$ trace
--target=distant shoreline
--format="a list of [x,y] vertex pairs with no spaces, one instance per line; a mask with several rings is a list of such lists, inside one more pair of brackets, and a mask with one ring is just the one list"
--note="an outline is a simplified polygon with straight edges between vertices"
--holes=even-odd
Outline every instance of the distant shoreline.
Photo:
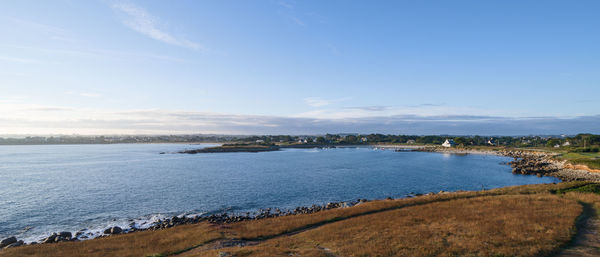
[[40,146],[63,145],[121,145],[119,144],[126,145],[134,145],[139,144],[143,145],[150,144],[175,144],[190,145],[211,144],[215,144],[220,145],[226,143],[224,142],[117,142],[115,143],[56,143],[38,144],[34,143],[30,144],[0,144],[0,146]]

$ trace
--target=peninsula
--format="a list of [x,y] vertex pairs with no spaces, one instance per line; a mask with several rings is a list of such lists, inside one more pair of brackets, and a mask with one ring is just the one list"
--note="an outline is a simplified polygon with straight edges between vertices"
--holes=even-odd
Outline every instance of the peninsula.
[[220,153],[243,152],[261,152],[276,151],[280,150],[280,147],[275,145],[246,144],[224,144],[224,145],[213,147],[209,147],[197,149],[187,150],[181,151],[177,153],[189,154],[206,153]]

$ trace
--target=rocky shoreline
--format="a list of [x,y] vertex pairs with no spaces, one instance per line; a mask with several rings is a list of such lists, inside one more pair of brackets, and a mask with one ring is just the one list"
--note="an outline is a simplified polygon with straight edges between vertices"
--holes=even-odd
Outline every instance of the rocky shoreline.
[[[296,215],[314,213],[331,209],[351,207],[369,201],[366,199],[358,199],[354,201],[331,202],[323,205],[314,205],[307,207],[298,207],[292,210],[281,210],[277,208],[271,209],[272,208],[260,209],[255,213],[246,212],[241,214],[231,213],[214,214],[205,216],[197,215],[188,216],[182,215],[158,220],[143,228],[138,227],[135,222],[130,223],[127,228],[123,228],[116,226],[106,228],[101,235],[96,238],[109,236],[119,234],[150,230],[160,230],[186,224],[194,224],[205,221],[216,224],[225,224],[250,220],[257,220],[269,218]],[[26,243],[22,240],[19,240],[14,236],[6,238],[0,241],[0,249],[16,247],[26,245],[47,244],[70,241],[78,241],[92,239],[87,232],[87,228],[74,233],[66,231],[54,233],[36,242]],[[408,195],[408,197],[421,195],[419,194],[414,195]]]
[[[245,213],[225,213],[208,215],[204,216],[198,215],[187,216],[183,215],[160,219],[143,228],[138,227],[135,222],[130,223],[128,227],[124,228],[117,226],[106,228],[100,236],[90,238],[86,228],[74,233],[66,231],[53,233],[47,237],[35,242],[27,243],[13,236],[0,241],[0,249],[16,247],[27,245],[48,244],[71,241],[80,241],[120,234],[151,230],[152,231],[165,229],[181,225],[190,224],[194,224],[202,222],[207,222],[215,224],[226,224],[251,220],[257,220],[278,217],[315,213],[328,210],[340,208],[346,208],[371,201],[366,199],[358,199],[354,201],[349,201],[331,202],[321,205],[303,206],[288,210],[281,210],[278,208],[273,208],[260,209],[254,213],[247,212]],[[412,193],[405,196],[408,198],[436,194],[431,192],[426,194]],[[384,200],[392,200],[393,198],[389,197]],[[448,193],[441,190],[439,193]]]

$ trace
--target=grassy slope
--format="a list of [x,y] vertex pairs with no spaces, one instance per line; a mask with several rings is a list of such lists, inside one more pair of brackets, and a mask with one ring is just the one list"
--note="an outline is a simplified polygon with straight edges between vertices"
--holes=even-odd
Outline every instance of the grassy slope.
[[[215,225],[204,223],[181,226],[165,230],[140,232],[81,242],[69,242],[21,247],[0,251],[0,256],[142,256],[158,254],[166,255],[180,253],[185,255],[216,256],[218,252],[230,252],[238,256],[269,256],[277,254],[287,255],[295,253],[305,256],[326,256],[332,253],[347,256],[354,252],[370,255],[411,252],[444,256],[443,247],[462,255],[512,254],[518,251],[524,256],[533,256],[550,252],[557,249],[571,238],[576,216],[581,212],[581,206],[577,202],[552,193],[567,191],[571,188],[584,186],[587,182],[572,182],[556,184],[519,186],[476,192],[446,193],[407,199],[373,201],[349,208],[335,209],[312,214],[291,216],[221,225]],[[251,239],[260,244],[241,248],[211,250],[215,242],[232,239]]]
[[372,214],[329,224],[291,236],[278,238],[255,246],[236,248],[221,249],[193,254],[197,256],[218,256],[218,252],[228,252],[235,255],[258,256],[288,256],[290,252],[306,256],[321,256],[331,252],[341,256],[514,256],[538,256],[552,253],[556,248],[570,240],[575,219],[581,211],[581,206],[575,201],[552,195],[544,195],[513,195],[472,198],[438,202]]
[[566,160],[574,164],[578,164],[585,165],[592,169],[600,169],[600,153],[568,152],[566,153],[561,153],[558,157],[559,159]]

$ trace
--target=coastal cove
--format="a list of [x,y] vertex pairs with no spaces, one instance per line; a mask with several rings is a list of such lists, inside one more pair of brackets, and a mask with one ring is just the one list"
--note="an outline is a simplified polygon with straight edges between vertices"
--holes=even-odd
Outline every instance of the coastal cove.
[[158,154],[162,152],[171,153],[215,145],[155,144],[133,144],[129,145],[76,145],[0,146],[0,180],[7,182],[0,192],[1,199],[8,199],[0,204],[0,238],[15,236],[28,242],[37,241],[53,232],[66,231],[76,232],[86,228],[89,237],[100,235],[107,227],[118,226],[126,228],[132,223],[141,228],[157,220],[183,214],[200,215],[254,212],[265,208],[294,209],[299,206],[324,205],[330,202],[353,201],[364,198],[369,199],[399,198],[431,192],[487,189],[515,185],[559,182],[556,178],[512,174],[510,166],[504,165],[513,158],[491,155],[461,155],[420,152],[397,152],[389,150],[377,150],[370,147],[323,149],[284,149],[272,152],[206,154]]

